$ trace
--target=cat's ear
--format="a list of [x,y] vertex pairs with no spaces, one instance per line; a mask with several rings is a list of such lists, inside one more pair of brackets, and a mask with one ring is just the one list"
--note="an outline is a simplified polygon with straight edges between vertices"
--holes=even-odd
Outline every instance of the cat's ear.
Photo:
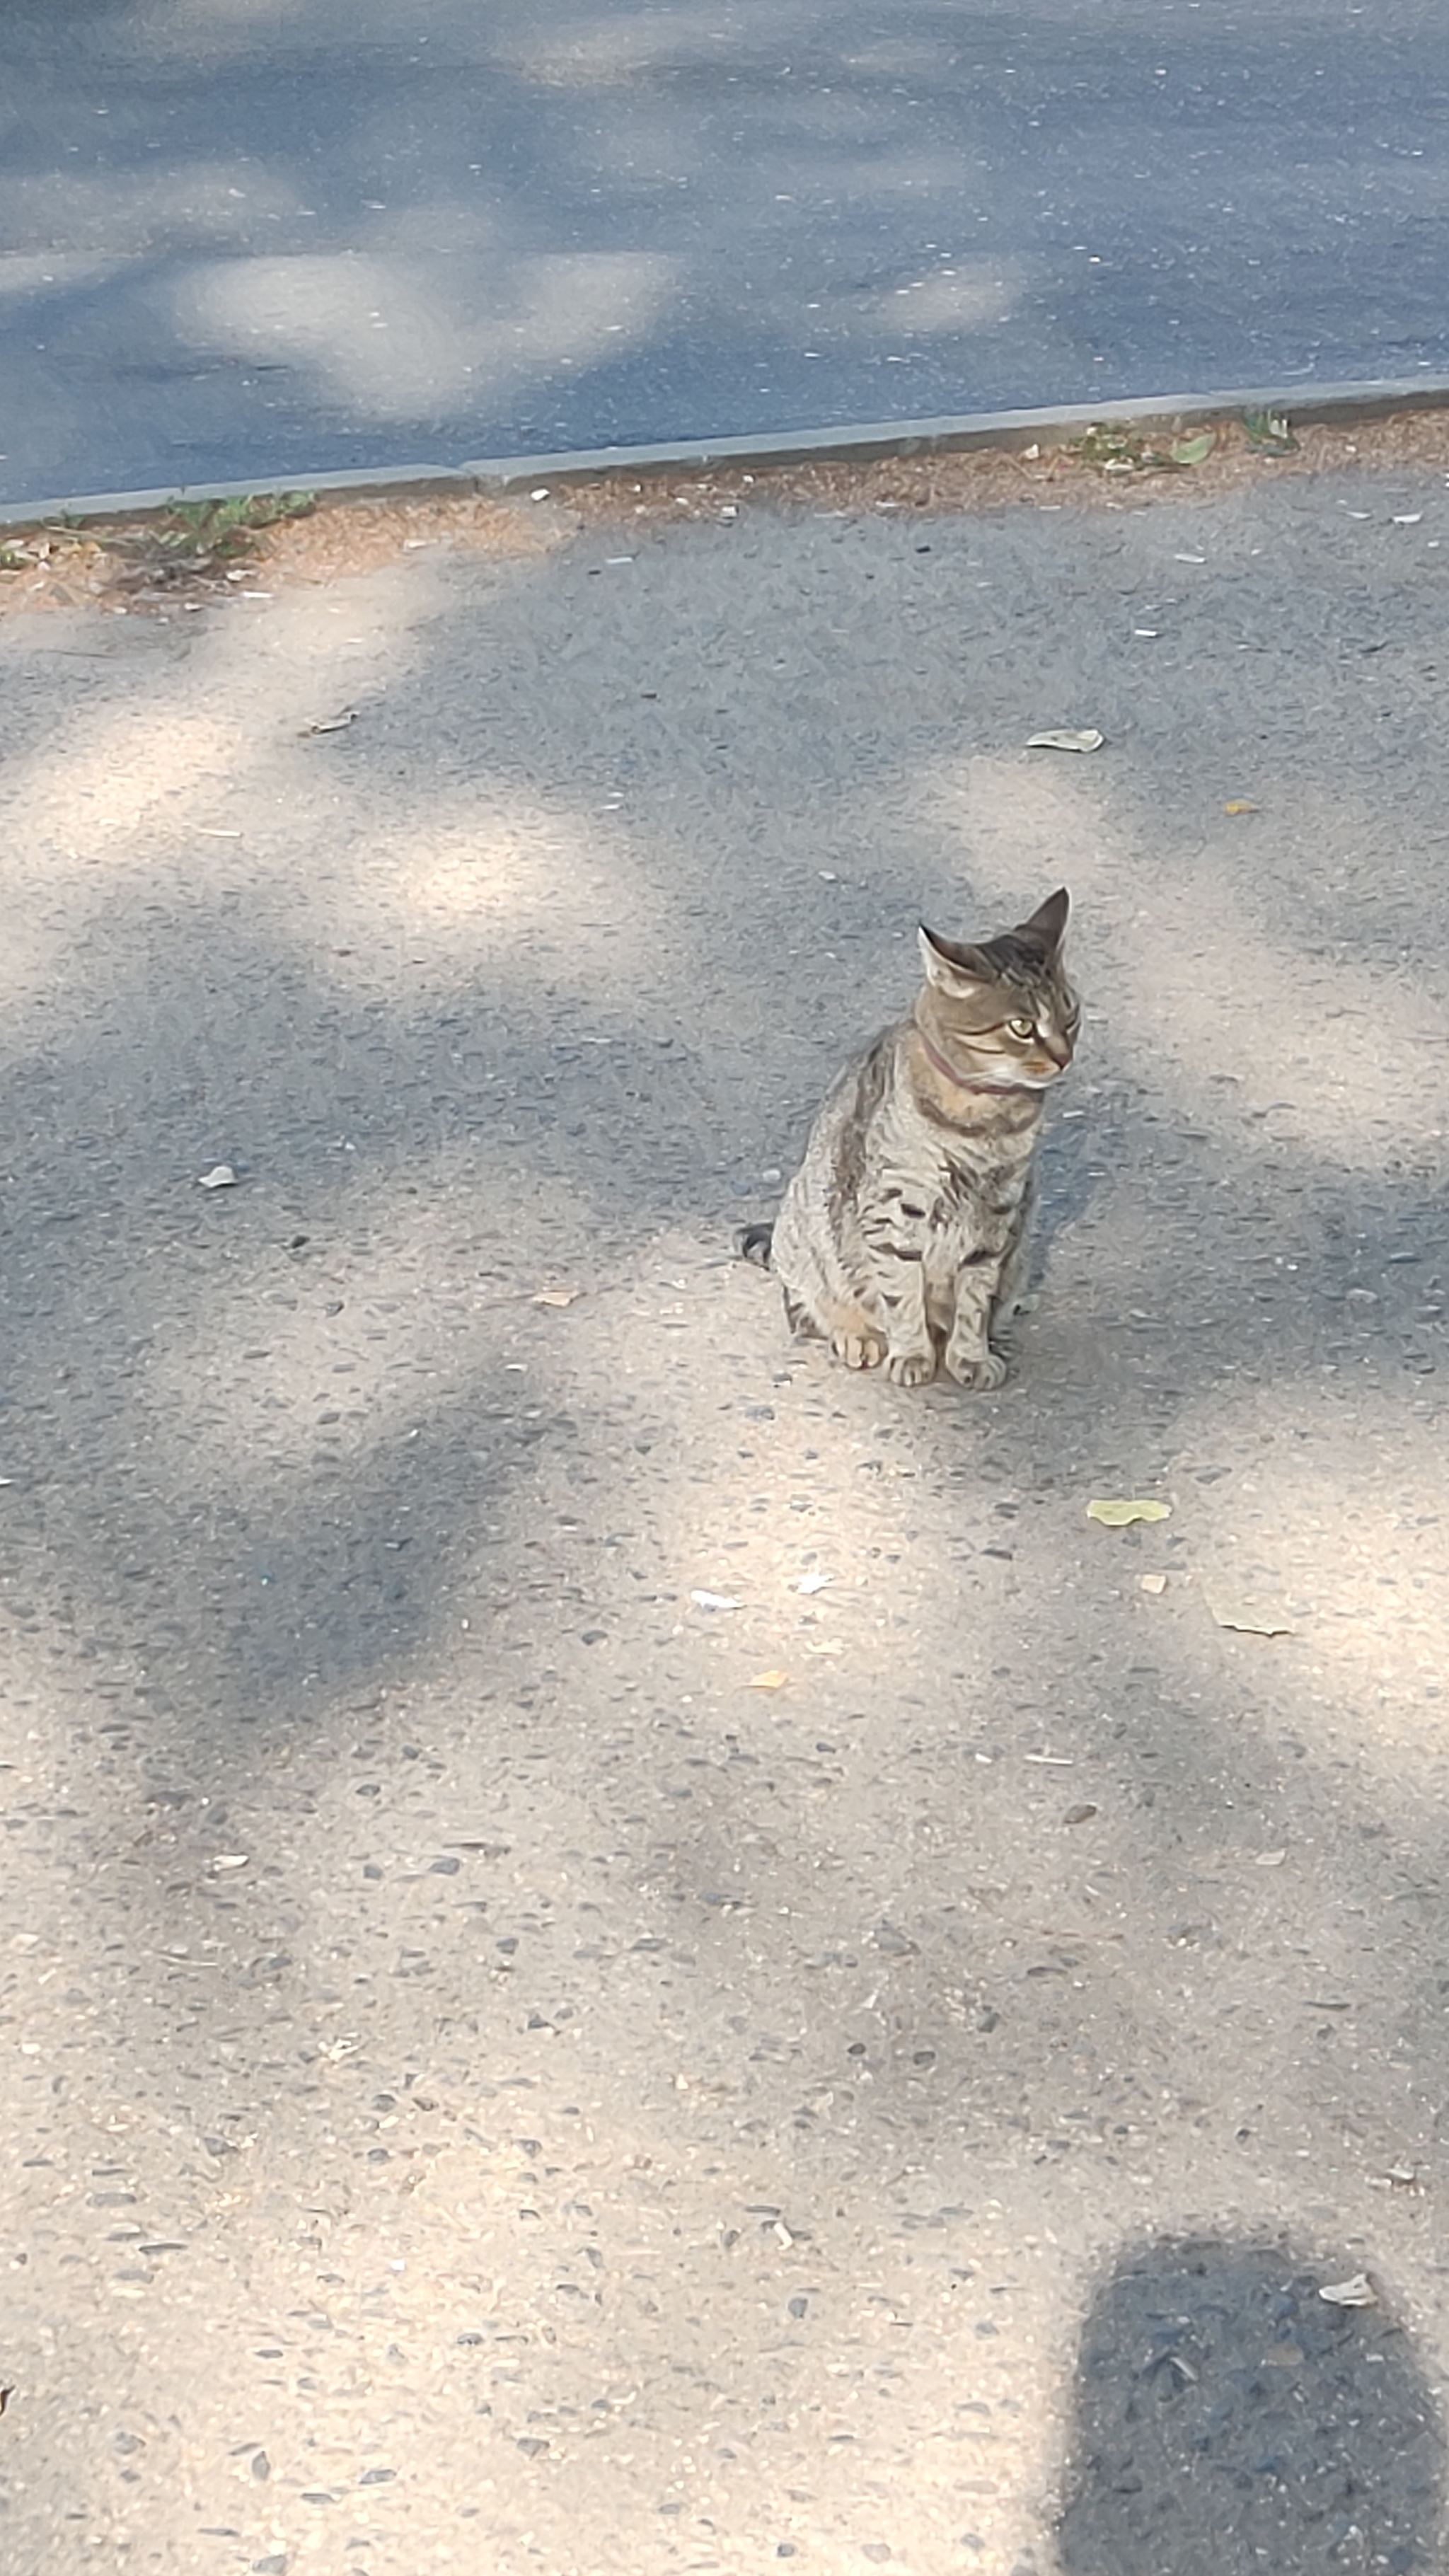
[[1049,897],[1029,919],[1017,926],[1017,936],[1032,939],[1044,949],[1049,958],[1055,958],[1061,947],[1067,926],[1070,898],[1067,888],[1060,888]]
[[967,998],[994,980],[991,965],[979,950],[938,937],[922,924],[917,932],[926,980],[938,989],[958,998]]

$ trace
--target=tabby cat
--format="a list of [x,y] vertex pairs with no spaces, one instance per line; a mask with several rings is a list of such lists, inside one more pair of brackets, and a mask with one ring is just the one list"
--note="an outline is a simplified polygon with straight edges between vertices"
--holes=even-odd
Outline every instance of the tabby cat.
[[883,1367],[898,1385],[919,1386],[943,1368],[964,1389],[992,1389],[1003,1383],[1007,1367],[992,1338],[1023,1301],[1035,1154],[1047,1091],[1072,1061],[1080,1009],[1060,962],[1070,900],[1064,888],[1050,896],[1027,921],[980,944],[962,945],[920,929],[925,982],[910,1015],[887,1028],[837,1076],[819,1111],[773,1228],[753,1228],[743,1248],[768,1262],[781,1280],[787,1319],[795,1333],[823,1337],[848,1368]]

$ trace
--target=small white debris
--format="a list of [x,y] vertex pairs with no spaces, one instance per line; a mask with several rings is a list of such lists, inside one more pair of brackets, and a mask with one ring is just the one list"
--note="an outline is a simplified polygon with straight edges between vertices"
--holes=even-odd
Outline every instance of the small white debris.
[[211,1191],[237,1186],[237,1176],[233,1168],[227,1163],[219,1163],[197,1177],[197,1185]]
[[836,1578],[828,1574],[820,1572],[810,1572],[800,1578],[795,1588],[802,1595],[809,1596],[817,1594],[832,1584]]
[[1399,526],[1413,526],[1421,523],[1423,516],[1423,512],[1410,512],[1393,515],[1392,524]]
[[550,497],[549,487],[539,487],[530,491],[530,500],[536,503],[541,502]]
[[1324,2302],[1345,2307],[1366,2307],[1377,2303],[1377,2294],[1366,2274],[1362,2271],[1341,2282],[1320,2287],[1319,2296]]
[[228,1853],[215,1855],[210,1866],[215,1871],[230,1871],[245,1867],[248,1863],[249,1855]]
[[735,1610],[741,1607],[738,1597],[725,1595],[702,1589],[696,1589],[691,1592],[691,1599],[698,1607],[711,1612],[723,1612]]
[[1102,748],[1105,738],[1097,728],[1048,728],[1027,738],[1026,748],[1047,748],[1075,753],[1090,753]]

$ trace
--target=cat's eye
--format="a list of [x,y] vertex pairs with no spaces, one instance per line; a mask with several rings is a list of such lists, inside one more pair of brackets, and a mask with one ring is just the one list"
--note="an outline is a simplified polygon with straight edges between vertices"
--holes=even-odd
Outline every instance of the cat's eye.
[[1020,1016],[1009,1018],[1007,1024],[1010,1034],[1018,1040],[1025,1041],[1032,1039],[1036,1034],[1035,1024],[1031,1019]]

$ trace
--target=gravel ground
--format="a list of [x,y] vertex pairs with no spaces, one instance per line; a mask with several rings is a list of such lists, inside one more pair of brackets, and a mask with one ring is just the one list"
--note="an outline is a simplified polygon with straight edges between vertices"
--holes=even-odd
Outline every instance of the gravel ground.
[[[1438,468],[1345,469],[1131,508],[728,505],[733,517],[518,507],[516,545],[417,543],[364,571],[125,618],[106,602],[0,621],[7,1167],[1,1513],[5,1781],[4,2564],[12,2576],[101,2568],[367,2576],[809,2569],[1088,2576],[1439,2568],[1449,2273],[1437,2222],[1448,2122],[1443,1398],[1449,931],[1441,745],[1449,496]],[[731,1258],[732,1229],[770,1207],[828,1073],[911,989],[916,918],[970,936],[1069,883],[1085,1042],[1047,1143],[1043,1297],[1000,1396],[905,1395],[788,1344],[772,1283]],[[1170,1518],[1120,1530],[1087,1521],[1094,1496],[1164,1500]],[[1026,752],[1043,725],[1099,725],[1094,756]],[[1372,2307],[1319,2298],[1364,2273]]]

